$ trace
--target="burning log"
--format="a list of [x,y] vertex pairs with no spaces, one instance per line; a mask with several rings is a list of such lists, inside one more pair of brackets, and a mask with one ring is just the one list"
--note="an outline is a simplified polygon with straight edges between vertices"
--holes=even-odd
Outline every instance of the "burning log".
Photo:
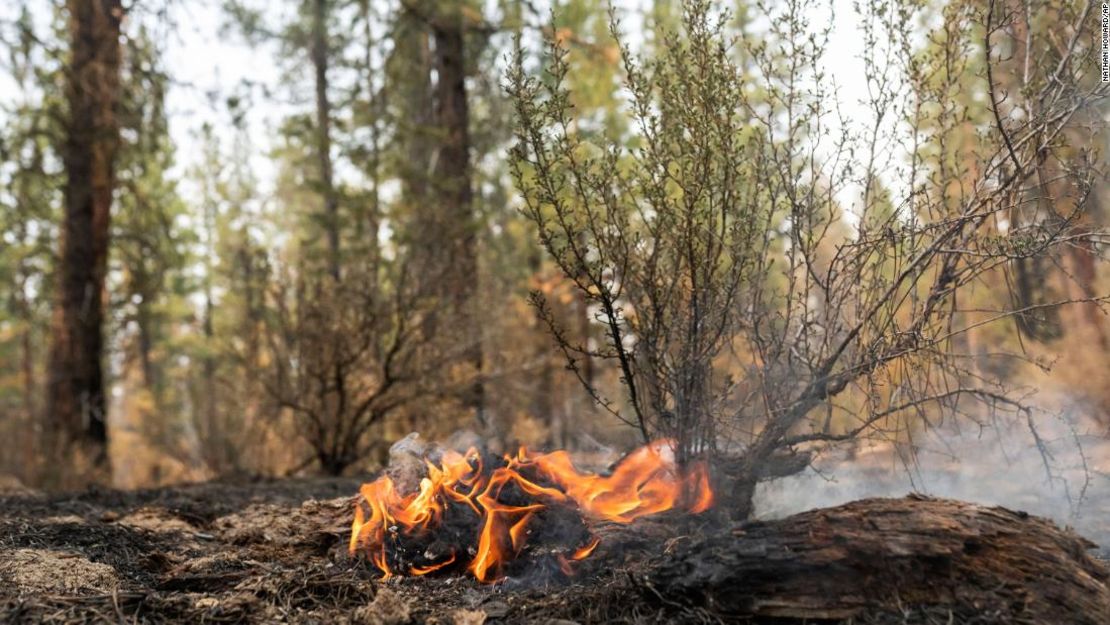
[[683,541],[644,578],[644,598],[657,604],[703,609],[725,618],[830,619],[870,623],[1060,623],[1102,625],[1110,622],[1110,572],[1086,553],[1094,544],[1043,519],[999,507],[989,508],[961,502],[912,496],[901,499],[870,499],[796,515],[777,521],[747,523],[732,530]]
[[[466,570],[482,581],[493,581],[506,575],[515,561],[545,562],[566,576],[572,573],[571,562],[588,557],[599,541],[591,535],[588,523],[598,521],[622,524],[679,507],[693,513],[704,512],[712,503],[707,467],[699,463],[682,469],[675,464],[671,442],[658,440],[628,455],[607,475],[579,472],[565,451],[540,454],[521,449],[517,455],[491,460],[472,448],[465,453],[436,449],[436,459],[424,458],[426,473],[407,493],[395,470],[362,487],[349,542],[350,553],[365,553],[385,577]],[[409,458],[404,474],[411,477],[413,472]]]

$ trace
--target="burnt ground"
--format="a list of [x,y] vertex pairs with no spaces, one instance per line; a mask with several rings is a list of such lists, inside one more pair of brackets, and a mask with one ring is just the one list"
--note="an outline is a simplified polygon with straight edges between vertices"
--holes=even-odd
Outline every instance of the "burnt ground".
[[618,600],[636,563],[603,573],[591,571],[572,581],[510,580],[497,584],[481,584],[469,577],[395,578],[383,584],[368,563],[346,556],[354,493],[361,481],[353,479],[316,479],[203,484],[130,492],[94,490],[63,497],[28,493],[0,494],[0,623],[149,622],[229,623],[354,623],[377,625],[412,623],[475,625],[482,623],[671,622],[664,612]]
[[[713,528],[709,519],[675,518],[645,524],[634,532],[601,528],[602,546],[569,580],[537,575],[484,585],[468,577],[396,578],[383,583],[369,564],[345,554],[356,479],[316,479],[203,484],[134,492],[95,490],[68,496],[44,496],[31,493],[0,494],[0,623],[162,623],[318,623],[474,625],[504,623],[567,625],[574,623],[819,623],[1046,623],[1018,604],[1038,601],[1021,580],[1043,578],[1038,566],[1079,580],[1102,595],[1107,593],[1105,570],[1087,555],[1081,540],[1037,519],[1046,547],[1008,588],[1005,604],[989,613],[956,596],[934,605],[913,606],[887,603],[880,609],[856,611],[849,618],[801,619],[782,615],[736,616],[751,607],[750,597],[722,612],[737,582],[729,576],[741,566],[760,581],[759,590],[767,598],[789,587],[791,576],[808,574],[831,559],[841,563],[844,538],[827,519],[886,518],[883,501],[895,502],[897,514],[927,521],[947,534],[954,518],[978,518],[979,508],[942,500],[877,500],[858,506],[794,517],[783,522],[757,523],[742,529]],[[937,571],[956,571],[984,548],[969,551],[961,534],[952,554],[932,549],[906,571],[943,564]],[[987,511],[1002,520],[1001,534],[1021,532],[1025,518],[1000,508]],[[833,542],[813,548],[808,560],[791,561],[815,532]],[[910,544],[896,535],[874,548],[906,550]],[[800,569],[765,569],[763,563],[778,561]],[[862,554],[859,562],[881,561],[884,556]],[[692,579],[717,595],[688,588]],[[724,555],[717,560],[698,557],[697,551]],[[793,535],[793,546],[779,538]],[[830,568],[830,579],[844,576]],[[982,584],[993,589],[994,576]]]

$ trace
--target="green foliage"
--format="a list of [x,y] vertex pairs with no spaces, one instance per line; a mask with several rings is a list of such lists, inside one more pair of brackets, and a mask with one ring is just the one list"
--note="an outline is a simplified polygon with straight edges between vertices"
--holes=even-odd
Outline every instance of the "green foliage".
[[[686,3],[682,32],[667,33],[660,55],[639,59],[623,48],[625,85],[631,95],[630,115],[638,136],[628,147],[623,140],[590,135],[566,85],[572,67],[565,42],[552,37],[547,52],[549,82],[524,75],[519,57],[509,86],[517,107],[518,143],[513,152],[514,174],[547,253],[597,309],[606,329],[607,348],[595,351],[561,340],[568,357],[594,356],[618,362],[629,393],[630,419],[648,435],[671,435],[683,443],[683,453],[695,453],[716,444],[716,437],[707,427],[709,416],[721,412],[729,391],[713,370],[713,361],[734,337],[741,309],[740,295],[763,277],[756,275],[776,214],[755,166],[763,148],[758,134],[751,132],[743,75],[725,44],[725,20],[712,16],[708,2]],[[598,400],[618,415],[618,408],[591,388]],[[551,321],[546,302],[537,299],[541,314]],[[557,338],[563,332],[552,323]]]

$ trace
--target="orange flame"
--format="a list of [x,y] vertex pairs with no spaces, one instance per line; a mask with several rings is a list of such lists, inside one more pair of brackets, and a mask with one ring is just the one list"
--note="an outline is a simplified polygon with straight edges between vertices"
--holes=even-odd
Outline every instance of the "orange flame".
[[[363,548],[385,579],[398,574],[389,567],[386,544],[400,533],[411,536],[434,530],[441,522],[450,500],[467,506],[480,520],[477,548],[466,568],[484,583],[500,578],[503,565],[518,556],[526,544],[530,519],[550,504],[576,505],[587,518],[630,524],[635,519],[679,507],[696,514],[707,510],[714,502],[705,463],[695,463],[680,473],[673,458],[673,442],[664,439],[645,446],[626,456],[609,476],[578,472],[565,450],[540,455],[521,448],[515,456],[505,458],[507,465],[484,474],[480,455],[473,447],[465,454],[447,452],[438,466],[427,461],[428,474],[414,493],[402,494],[388,475],[361,486],[360,493],[365,504],[356,506],[349,547],[352,554]],[[502,491],[511,484],[535,500],[527,505],[508,505],[501,501]],[[458,562],[456,552],[444,561],[423,566],[410,565],[404,574],[425,575]],[[588,557],[601,542],[597,539],[575,550],[569,559],[576,561]],[[541,485],[522,475],[523,468],[553,484]],[[559,554],[560,567],[570,575],[569,561]]]
[[578,549],[572,555],[571,559],[576,561],[584,559],[592,553],[600,543],[600,539],[593,538],[589,544]]
[[456,557],[453,552],[446,561],[424,567],[417,567],[415,566],[410,569],[410,574],[419,576],[427,574],[443,568],[451,564],[455,561]]

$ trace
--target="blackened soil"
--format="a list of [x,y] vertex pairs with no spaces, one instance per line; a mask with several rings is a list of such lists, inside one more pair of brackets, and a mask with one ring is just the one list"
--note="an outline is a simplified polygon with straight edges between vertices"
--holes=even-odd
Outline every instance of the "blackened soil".
[[[1003,589],[991,568],[969,582],[994,597],[1025,597],[1021,602],[985,611],[958,593],[930,594],[929,588],[954,586],[936,577],[867,602],[853,603],[852,597],[884,578],[839,574],[826,595],[783,591],[817,570],[800,553],[832,568],[848,563],[861,570],[898,558],[924,558],[937,571],[956,570],[935,561],[939,557],[972,568],[979,558],[1008,549],[1019,556],[1026,541],[982,539],[973,549],[935,550],[933,541],[912,526],[929,525],[939,540],[961,536],[980,519],[1002,515],[995,509],[916,499],[869,500],[754,526],[727,526],[714,513],[701,517],[662,515],[627,526],[593,526],[590,533],[601,538],[600,547],[567,578],[550,555],[536,553],[531,566],[515,565],[504,571],[510,576],[496,584],[482,584],[461,573],[383,581],[366,561],[346,554],[358,478],[214,483],[132,492],[93,490],[66,496],[0,493],[0,623],[346,623],[372,625],[435,625],[619,623],[851,623],[855,624],[1030,623],[1028,606],[1038,602],[1038,582],[1082,563],[1075,580],[1109,597],[1102,565],[1086,559],[1084,541],[1037,521],[1046,557],[1019,564],[1028,573]],[[909,516],[908,530],[892,527],[884,540],[865,540],[878,509]],[[1017,516],[1008,534],[1022,534],[1026,517]],[[914,605],[900,600],[902,590],[907,597],[915,591],[925,598]],[[810,614],[802,619],[787,613],[790,604]],[[800,546],[775,551],[790,535]],[[747,577],[735,573],[742,569],[764,571]],[[858,544],[872,545],[874,556],[859,550]],[[1051,548],[1056,539],[1075,548]],[[833,528],[827,519],[847,519]]]
[[540,567],[496,584],[481,584],[465,575],[393,579],[383,583],[371,565],[345,553],[358,479],[313,479],[201,484],[131,492],[96,489],[70,495],[0,494],[0,623],[166,623],[330,623],[475,625],[479,623],[533,623],[672,622],[661,609],[626,601],[632,565],[603,573],[579,564],[582,573],[570,579]]

